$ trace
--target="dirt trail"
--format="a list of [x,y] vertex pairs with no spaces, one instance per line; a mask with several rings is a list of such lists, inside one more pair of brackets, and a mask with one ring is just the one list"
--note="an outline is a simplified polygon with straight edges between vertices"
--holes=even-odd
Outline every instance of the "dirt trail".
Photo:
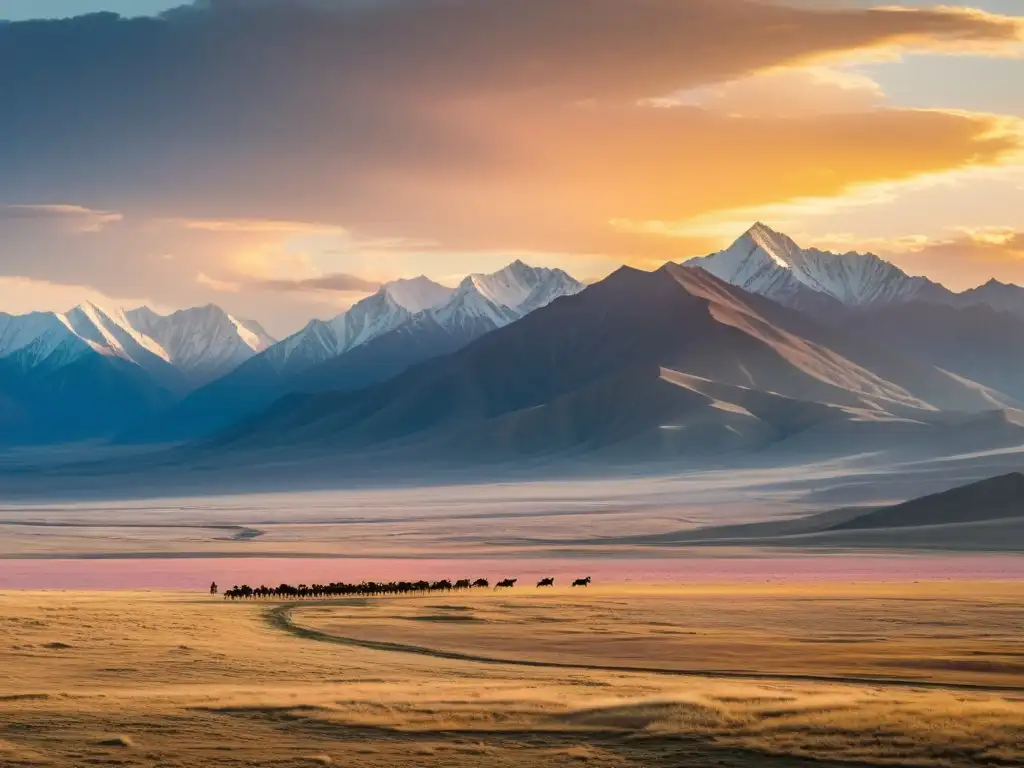
[[269,608],[264,614],[267,621],[272,627],[304,639],[380,651],[427,656],[433,658],[482,664],[585,671],[740,680],[819,683],[830,683],[861,686],[885,686],[920,689],[1001,693],[1024,693],[1024,686],[978,684],[913,680],[880,676],[834,676],[786,673],[754,673],[729,670],[687,669],[618,665],[576,664],[529,659],[500,658],[399,643],[352,638],[324,632],[297,624],[292,617],[293,612],[302,608],[352,605],[353,597],[343,600],[308,603],[286,603]]

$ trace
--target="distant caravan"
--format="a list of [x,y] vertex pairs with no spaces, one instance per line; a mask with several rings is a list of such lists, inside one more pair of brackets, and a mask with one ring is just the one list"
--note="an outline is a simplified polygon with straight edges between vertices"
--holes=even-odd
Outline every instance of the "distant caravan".
[[[248,585],[236,586],[224,591],[223,596],[224,600],[251,599],[319,599],[350,596],[363,597],[396,596],[420,593],[451,592],[489,586],[487,579],[478,579],[474,582],[464,579],[454,583],[447,579],[431,582],[423,580],[415,582],[404,581],[383,583],[367,582],[352,584],[341,582],[308,585],[302,584],[296,586],[282,584],[277,587],[260,586],[255,588]],[[214,590],[215,585],[211,585],[210,594],[217,594]],[[516,580],[510,580],[507,586],[513,586]]]
[[590,585],[591,581],[591,577],[589,576],[584,578],[574,580],[572,584],[573,587],[581,586],[586,587]]

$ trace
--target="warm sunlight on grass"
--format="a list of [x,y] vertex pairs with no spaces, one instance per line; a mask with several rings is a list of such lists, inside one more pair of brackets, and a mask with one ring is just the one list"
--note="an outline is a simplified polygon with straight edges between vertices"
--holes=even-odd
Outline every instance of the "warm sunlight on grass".
[[[0,599],[0,764],[14,766],[147,765],[337,765],[454,766],[497,765],[798,766],[802,759],[900,765],[959,766],[1020,764],[1024,721],[1024,679],[1013,665],[1015,628],[1021,626],[1022,589],[1013,584],[965,583],[820,587],[710,587],[688,590],[648,589],[499,593],[304,604],[282,621],[281,606],[166,593],[5,593]],[[738,671],[748,678],[658,674],[654,670],[715,669]],[[876,675],[940,685],[828,682],[823,677],[865,678]],[[988,666],[910,663],[915,659],[988,662]],[[597,668],[643,665],[647,673]],[[759,677],[806,674],[806,680]],[[494,656],[512,663],[494,663],[472,658]],[[360,642],[337,642],[317,631]]]

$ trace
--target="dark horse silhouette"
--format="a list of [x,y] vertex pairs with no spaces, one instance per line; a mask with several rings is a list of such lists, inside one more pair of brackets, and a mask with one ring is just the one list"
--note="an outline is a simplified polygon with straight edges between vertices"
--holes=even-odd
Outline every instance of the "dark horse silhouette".
[[495,589],[504,588],[513,588],[518,579],[505,579],[496,583]]
[[216,582],[212,582],[209,589],[210,595],[216,595],[218,592],[218,586]]
[[[381,583],[364,581],[358,584],[339,582],[326,584],[298,585],[281,584],[277,587],[238,585],[224,591],[223,596],[225,600],[284,599],[325,599],[347,596],[382,596],[424,593],[450,592],[477,587],[489,587],[489,582],[485,579],[478,579],[474,582],[464,579],[455,582],[446,579],[432,582],[422,580],[414,582],[405,581]],[[215,594],[216,585],[211,583],[211,594]],[[507,586],[511,586],[516,582],[512,580]]]
[[537,583],[537,588],[544,587],[550,587],[554,586],[555,581],[554,577],[548,577],[550,578],[545,578],[541,580]]
[[582,579],[578,579],[573,581],[572,586],[575,587],[580,586],[587,587],[591,582],[591,577],[588,576]]

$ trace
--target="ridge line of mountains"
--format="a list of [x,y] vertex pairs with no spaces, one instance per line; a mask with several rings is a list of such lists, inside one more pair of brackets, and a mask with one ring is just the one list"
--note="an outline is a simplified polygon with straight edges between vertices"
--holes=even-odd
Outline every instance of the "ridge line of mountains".
[[650,272],[625,267],[588,288],[560,270],[531,267],[518,261],[491,275],[470,275],[453,290],[424,278],[394,281],[331,321],[316,320],[283,341],[275,341],[256,322],[236,319],[213,305],[162,316],[146,308],[116,313],[85,304],[65,314],[0,315],[0,443],[12,444],[112,439],[127,443],[194,441],[211,451],[304,449],[398,458],[442,455],[464,460],[505,460],[534,455],[606,455],[630,460],[772,450],[807,452],[890,449],[923,450],[940,438],[948,449],[981,451],[1024,441],[1024,288],[992,281],[962,294],[906,273],[875,255],[808,250],[762,224],[755,224],[727,250]]

